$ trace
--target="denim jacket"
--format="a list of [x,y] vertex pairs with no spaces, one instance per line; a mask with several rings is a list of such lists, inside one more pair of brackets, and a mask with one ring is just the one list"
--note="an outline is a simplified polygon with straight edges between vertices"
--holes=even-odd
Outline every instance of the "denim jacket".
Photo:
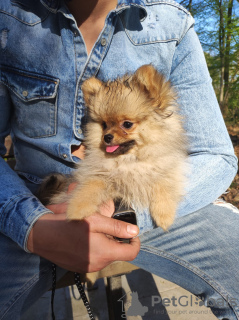
[[[92,75],[104,80],[113,79],[134,71],[143,64],[153,64],[176,88],[180,105],[180,111],[184,118],[184,124],[189,140],[189,156],[190,170],[186,194],[178,210],[178,216],[191,213],[215,200],[230,184],[237,170],[237,161],[218,106],[199,41],[193,28],[194,20],[186,10],[174,1],[168,0],[119,0],[116,9],[110,12],[106,18],[105,25],[90,54],[87,55],[85,44],[74,18],[69,11],[63,0],[5,0],[0,2],[0,154],[5,155],[4,139],[8,134],[12,135],[16,160],[15,172],[10,169],[3,159],[0,159],[0,232],[9,237],[27,251],[26,245],[29,233],[33,225],[41,215],[49,212],[31,192],[43,177],[51,172],[60,172],[69,174],[80,160],[71,155],[71,145],[81,145],[84,135],[85,109],[81,89],[81,83]],[[28,186],[19,176],[29,181]]]

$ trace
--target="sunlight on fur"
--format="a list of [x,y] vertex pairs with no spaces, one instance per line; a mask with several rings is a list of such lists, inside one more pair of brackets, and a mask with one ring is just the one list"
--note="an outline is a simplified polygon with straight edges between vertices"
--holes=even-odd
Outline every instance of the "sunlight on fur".
[[[132,75],[127,75],[114,81],[110,81],[105,83],[95,78],[90,78],[83,83],[82,88],[86,105],[88,109],[89,120],[87,124],[84,144],[86,148],[85,159],[81,161],[71,178],[56,175],[45,180],[41,189],[40,198],[47,197],[49,203],[60,203],[67,200],[68,204],[67,218],[71,220],[84,218],[99,210],[100,205],[110,199],[122,199],[125,205],[133,206],[137,211],[148,207],[153,219],[157,225],[167,230],[173,222],[178,204],[184,194],[185,173],[184,169],[187,155],[187,145],[181,117],[179,116],[176,95],[170,83],[150,65],[143,65]],[[71,181],[77,182],[77,186],[71,194],[66,195],[66,189]]]

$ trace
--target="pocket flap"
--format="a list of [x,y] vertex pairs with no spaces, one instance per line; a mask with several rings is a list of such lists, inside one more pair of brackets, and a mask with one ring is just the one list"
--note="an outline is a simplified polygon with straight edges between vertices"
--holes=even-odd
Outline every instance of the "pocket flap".
[[22,100],[26,101],[31,101],[41,99],[48,99],[55,98],[57,90],[59,84],[59,80],[45,75],[36,74],[7,67],[2,67],[0,70],[0,81],[5,85],[13,92]]

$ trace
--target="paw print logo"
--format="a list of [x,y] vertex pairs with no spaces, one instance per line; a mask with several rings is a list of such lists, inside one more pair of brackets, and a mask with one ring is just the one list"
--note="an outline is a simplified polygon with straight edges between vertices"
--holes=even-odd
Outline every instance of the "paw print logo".
[[199,296],[197,297],[196,298],[195,304],[199,306],[199,307],[204,306],[204,298]]

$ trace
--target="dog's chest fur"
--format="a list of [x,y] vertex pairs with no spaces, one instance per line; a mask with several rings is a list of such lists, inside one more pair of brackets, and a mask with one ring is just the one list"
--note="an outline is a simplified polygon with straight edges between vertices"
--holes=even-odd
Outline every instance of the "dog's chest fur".
[[[136,159],[134,155],[128,154],[121,157],[112,158],[107,159],[99,157],[93,157],[91,153],[90,156],[85,159],[77,171],[76,176],[78,182],[85,181],[86,176],[96,177],[97,175],[104,180],[107,187],[107,191],[113,199],[120,198],[128,205],[133,204],[136,208],[141,209],[148,206],[150,202],[150,195],[155,181],[159,180],[162,173],[158,168],[157,164],[145,161],[140,161]],[[84,163],[88,169],[84,171]]]

